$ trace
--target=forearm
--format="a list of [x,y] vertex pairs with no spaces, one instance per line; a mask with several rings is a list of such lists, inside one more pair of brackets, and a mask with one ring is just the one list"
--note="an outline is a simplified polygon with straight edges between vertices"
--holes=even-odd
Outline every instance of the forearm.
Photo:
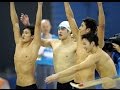
[[35,34],[34,35],[36,36],[33,38],[39,40],[41,36],[41,26],[42,14],[42,3],[38,2],[38,7],[36,17],[35,30]]
[[10,14],[13,26],[14,25],[17,23],[18,23],[18,18],[15,8],[14,2],[10,2]]
[[99,47],[102,48],[104,47],[104,36],[105,30],[104,32],[105,28],[105,17],[103,8],[102,3],[99,3],[98,6],[99,13],[98,22],[99,23],[98,27],[98,31],[97,34],[98,32],[99,43]]
[[38,7],[36,17],[36,24],[34,24],[40,26],[41,25],[42,15],[42,5],[39,1],[38,3]]
[[[67,69],[57,73],[58,74],[58,78],[60,78],[64,77],[69,76],[77,72],[78,70],[78,65],[74,65],[76,66],[73,66]],[[79,67],[79,69],[80,69],[80,68]]]
[[66,15],[68,19],[70,18],[74,18],[74,16],[71,8],[69,2],[64,2]]
[[99,22],[99,26],[104,27],[105,25],[105,17],[103,7],[102,3],[100,4],[98,4],[99,16],[98,20]]
[[64,4],[66,15],[70,25],[70,27],[72,31],[73,35],[75,38],[76,40],[78,37],[78,27],[74,18],[74,15],[70,6],[69,2],[64,2]]
[[98,30],[97,33],[97,35],[99,39],[98,43],[100,48],[102,49],[103,48],[105,44],[104,37],[104,30],[100,30],[102,31]]
[[96,54],[92,55],[90,55],[87,57],[86,58],[84,61],[69,68],[65,70],[58,73],[58,78],[64,77],[75,73],[79,71],[90,67],[94,65],[99,59],[96,58],[98,58]]
[[[86,68],[88,68],[93,65],[95,64],[96,60],[95,60],[91,58],[92,59],[87,58],[86,60],[80,63],[69,68],[65,70],[58,73],[56,74],[58,74],[58,78],[60,78],[68,76],[73,74],[77,72]],[[93,60],[93,61],[92,62],[92,60]]]
[[14,36],[15,40],[15,43],[18,43],[21,36],[20,33],[19,23],[17,14],[15,8],[14,2],[10,2],[10,14],[13,27]]

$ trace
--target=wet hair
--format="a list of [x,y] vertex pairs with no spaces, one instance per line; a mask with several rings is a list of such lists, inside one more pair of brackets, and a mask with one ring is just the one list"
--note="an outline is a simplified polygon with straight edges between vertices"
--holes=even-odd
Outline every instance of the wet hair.
[[96,34],[91,33],[87,33],[87,34],[82,35],[82,39],[86,39],[91,43],[93,41],[94,41],[96,46],[98,46],[98,38]]
[[83,19],[84,24],[85,22],[86,27],[91,29],[90,32],[92,33],[96,33],[97,31],[97,26],[98,26],[96,21],[93,19],[89,17],[85,18],[87,19]]
[[23,31],[25,29],[29,29],[31,33],[31,35],[34,35],[34,31],[35,27],[33,25],[29,25],[29,26],[24,27]]

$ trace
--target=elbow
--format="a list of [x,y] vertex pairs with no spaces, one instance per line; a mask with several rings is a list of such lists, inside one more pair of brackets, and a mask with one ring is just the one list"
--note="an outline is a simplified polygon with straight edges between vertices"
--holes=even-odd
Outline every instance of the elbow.
[[19,23],[15,22],[12,22],[13,26],[13,28],[19,28]]
[[11,18],[13,26],[16,26],[17,24],[17,27],[19,22],[16,18],[16,20],[13,18]]
[[40,21],[39,23],[38,21],[35,26],[36,27],[40,27],[41,25]]
[[105,44],[104,41],[99,43],[99,47],[102,49],[103,48]]
[[102,49],[104,46],[102,43],[101,45],[98,46]]
[[65,15],[67,16],[67,19],[73,18],[69,15]]
[[74,18],[73,14],[69,13],[70,14],[66,14],[67,18]]

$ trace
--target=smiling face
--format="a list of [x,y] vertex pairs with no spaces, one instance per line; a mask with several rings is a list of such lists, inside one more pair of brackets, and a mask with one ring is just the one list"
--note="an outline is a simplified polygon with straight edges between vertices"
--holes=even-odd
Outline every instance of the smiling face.
[[32,40],[33,38],[32,34],[31,36],[31,31],[27,28],[23,30],[22,37],[22,42],[26,43]]
[[92,41],[91,43],[86,39],[85,38],[81,41],[83,41],[83,48],[85,49],[87,53],[91,52],[94,46],[94,43]]
[[89,34],[82,35],[82,41],[84,49],[88,52],[88,53],[93,51],[95,47],[96,48],[98,45],[98,39],[97,35],[92,33],[87,33]]

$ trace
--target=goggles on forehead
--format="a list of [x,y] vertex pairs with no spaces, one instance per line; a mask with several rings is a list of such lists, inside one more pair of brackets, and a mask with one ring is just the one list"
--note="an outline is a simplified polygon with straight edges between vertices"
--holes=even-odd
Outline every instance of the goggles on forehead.
[[59,25],[58,30],[62,30],[66,29],[66,27],[60,26]]

